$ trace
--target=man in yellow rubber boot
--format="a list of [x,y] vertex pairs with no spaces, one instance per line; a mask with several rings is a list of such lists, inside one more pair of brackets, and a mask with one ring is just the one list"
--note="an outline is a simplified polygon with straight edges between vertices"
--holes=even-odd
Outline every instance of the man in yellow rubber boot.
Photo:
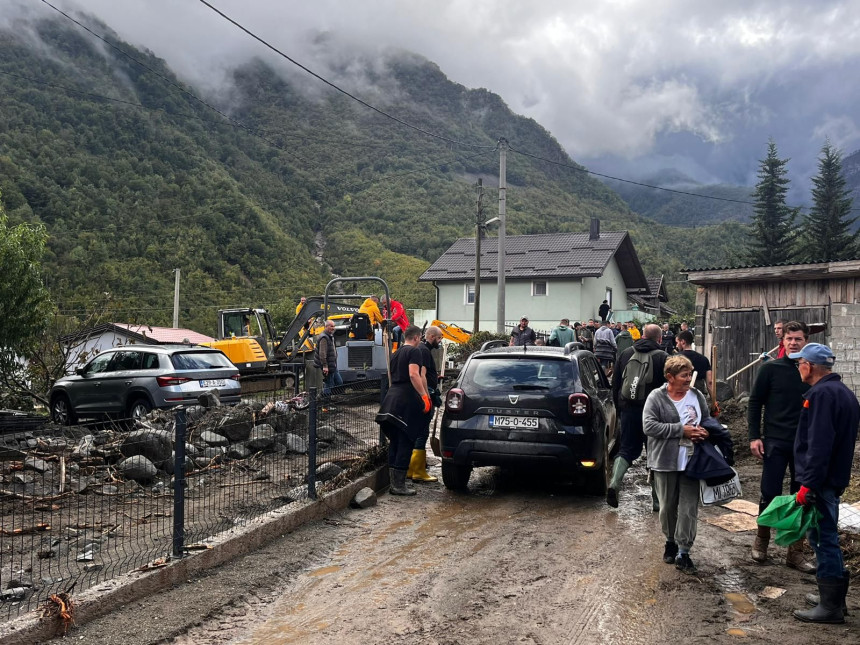
[[434,405],[429,412],[421,415],[417,415],[416,421],[419,425],[417,437],[412,454],[407,476],[411,481],[426,482],[435,482],[439,480],[427,472],[426,465],[426,446],[429,435],[431,422],[436,408],[440,406],[442,401],[438,381],[438,374],[432,354],[432,350],[438,347],[442,339],[442,332],[438,327],[430,326],[425,329],[424,339],[418,346],[421,352],[422,358],[421,374],[425,381],[425,386]]

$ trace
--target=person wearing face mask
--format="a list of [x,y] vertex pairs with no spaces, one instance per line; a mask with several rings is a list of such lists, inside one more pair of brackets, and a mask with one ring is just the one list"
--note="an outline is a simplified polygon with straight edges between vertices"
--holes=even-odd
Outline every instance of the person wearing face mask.
[[439,347],[442,339],[442,332],[437,326],[430,326],[425,329],[424,339],[418,346],[421,353],[422,361],[420,371],[426,389],[430,396],[433,406],[429,411],[416,416],[417,436],[413,449],[407,476],[410,480],[422,482],[434,482],[438,481],[437,477],[430,475],[426,468],[426,446],[429,436],[431,423],[435,409],[441,406],[442,401],[439,385],[439,379],[435,361],[433,355],[433,350]]

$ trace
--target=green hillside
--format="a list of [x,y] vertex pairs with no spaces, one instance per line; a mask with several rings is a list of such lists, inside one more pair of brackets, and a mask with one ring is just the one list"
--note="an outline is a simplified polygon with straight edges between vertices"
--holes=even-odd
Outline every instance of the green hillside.
[[[308,78],[297,79],[295,68],[276,69],[258,60],[234,69],[229,90],[204,99],[233,119],[233,123],[165,81],[181,85],[162,60],[113,40],[151,70],[121,55],[69,22],[43,21],[35,25],[39,45],[16,32],[0,32],[0,189],[10,222],[42,221],[49,233],[44,275],[60,311],[73,316],[101,308],[115,321],[168,324],[172,315],[174,268],[182,268],[181,325],[212,334],[216,308],[229,305],[268,305],[283,324],[301,294],[319,293],[332,274],[378,274],[391,282],[394,295],[413,308],[433,306],[433,287],[414,280],[455,238],[473,233],[476,178],[483,177],[490,211],[494,208],[498,171],[497,139],[507,137],[513,150],[508,154],[508,230],[510,234],[587,230],[590,216],[601,218],[603,230],[630,230],[647,272],[672,276],[684,266],[725,263],[744,231],[737,223],[683,230],[666,227],[632,213],[616,193],[583,172],[523,156],[518,151],[575,166],[553,137],[536,122],[513,114],[496,94],[451,83],[437,66],[412,54],[391,55],[384,66],[355,63],[349,69],[361,75],[367,100],[404,121],[448,139],[433,138],[405,127]],[[673,305],[692,309],[692,292],[672,284]]]

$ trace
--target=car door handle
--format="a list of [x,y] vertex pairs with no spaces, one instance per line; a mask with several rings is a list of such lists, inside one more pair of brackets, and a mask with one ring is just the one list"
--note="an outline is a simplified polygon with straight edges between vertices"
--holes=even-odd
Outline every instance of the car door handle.
[[131,382],[133,381],[129,380],[124,383],[128,386],[129,386],[133,383]]

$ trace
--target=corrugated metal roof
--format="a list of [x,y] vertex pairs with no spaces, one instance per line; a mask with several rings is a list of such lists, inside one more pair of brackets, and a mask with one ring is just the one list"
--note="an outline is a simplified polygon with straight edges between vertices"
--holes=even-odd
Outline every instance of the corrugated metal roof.
[[199,344],[205,342],[214,342],[214,338],[201,334],[189,329],[178,328],[154,327],[146,325],[142,325],[119,323],[112,323],[116,327],[123,328],[147,338],[151,339],[160,344],[183,343],[187,341],[193,344]]

